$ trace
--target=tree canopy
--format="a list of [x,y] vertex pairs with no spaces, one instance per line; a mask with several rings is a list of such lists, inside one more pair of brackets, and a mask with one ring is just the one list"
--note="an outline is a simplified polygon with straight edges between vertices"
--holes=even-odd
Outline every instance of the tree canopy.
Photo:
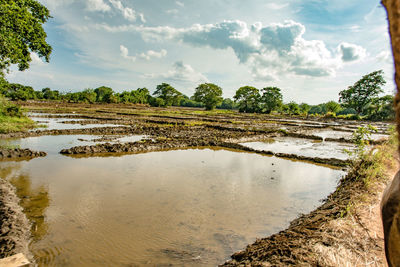
[[260,96],[259,91],[257,88],[250,86],[243,86],[238,89],[234,97],[236,103],[238,103],[240,113],[241,112],[257,112],[259,109],[259,102]]
[[44,58],[48,63],[52,49],[45,39],[47,36],[42,26],[50,17],[49,10],[44,6],[35,0],[1,0],[0,5],[0,76],[4,76],[4,71],[7,71],[12,64],[17,64],[20,71],[27,69],[31,60],[31,52],[37,53],[39,57]]
[[195,101],[203,103],[206,108],[206,110],[210,110],[214,109],[217,105],[221,104],[223,99],[222,96],[222,89],[218,86],[214,84],[210,83],[203,83],[198,86],[195,90],[195,92],[193,98]]
[[260,100],[262,107],[263,112],[270,113],[274,110],[275,110],[279,109],[282,104],[282,97],[281,90],[277,87],[267,87],[262,89],[262,93],[263,93]]
[[[156,90],[156,91],[152,94],[158,98],[162,99],[164,102],[163,106],[179,105],[181,98],[182,98],[182,94],[173,87],[170,85],[166,83],[161,83],[163,84],[157,85]],[[157,101],[160,105],[161,105],[161,101]]]
[[380,93],[384,93],[382,87],[386,82],[383,77],[383,71],[379,70],[368,74],[364,76],[352,86],[349,86],[347,90],[344,90],[339,93],[339,101],[343,106],[348,108],[352,108],[359,114],[363,113],[367,104],[371,102],[373,98],[376,98]]

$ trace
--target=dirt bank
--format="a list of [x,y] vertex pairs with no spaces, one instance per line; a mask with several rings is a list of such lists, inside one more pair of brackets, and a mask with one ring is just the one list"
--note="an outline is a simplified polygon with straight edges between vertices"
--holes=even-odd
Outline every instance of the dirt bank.
[[47,155],[45,152],[39,151],[33,151],[29,149],[11,148],[0,148],[0,160],[5,160],[24,159],[30,159],[38,157],[43,157]]
[[29,252],[28,247],[30,235],[30,225],[24,213],[22,208],[18,205],[19,201],[18,197],[16,196],[14,187],[6,181],[0,178],[0,219],[1,217],[0,226],[0,258],[11,256],[18,253],[22,253],[29,258],[32,259],[31,255]]
[[393,164],[394,160],[385,160],[390,169],[384,174],[370,178],[371,172],[365,170],[373,170],[374,163],[363,161],[356,163],[345,177],[341,179],[335,192],[328,196],[323,205],[307,215],[303,215],[291,223],[288,229],[265,238],[259,239],[245,249],[232,255],[232,259],[221,266],[285,266],[289,265],[308,266],[385,266],[383,239],[379,207],[382,192],[391,178],[398,164]]

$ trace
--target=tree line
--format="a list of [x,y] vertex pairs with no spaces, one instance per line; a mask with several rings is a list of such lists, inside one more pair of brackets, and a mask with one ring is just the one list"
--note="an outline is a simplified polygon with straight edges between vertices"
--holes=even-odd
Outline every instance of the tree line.
[[157,107],[179,106],[204,108],[209,111],[216,108],[223,109],[234,109],[248,113],[263,113],[268,114],[275,113],[293,115],[314,115],[335,116],[356,119],[361,117],[376,120],[386,120],[394,118],[393,95],[378,96],[383,93],[382,87],[386,82],[383,77],[383,72],[379,70],[366,75],[353,85],[339,92],[339,102],[331,101],[317,105],[311,105],[304,103],[299,104],[295,102],[283,103],[283,98],[280,87],[265,87],[260,90],[251,86],[243,86],[238,89],[232,99],[222,97],[222,88],[212,83],[204,83],[197,86],[193,95],[189,97],[183,94],[167,83],[158,84],[152,95],[147,88],[140,88],[130,91],[114,92],[112,88],[104,86],[93,89],[86,89],[82,91],[65,93],[47,88],[36,92],[32,87],[14,83],[9,83],[4,79],[0,77],[0,94],[12,100],[54,100],[75,103],[121,103],[144,104]]

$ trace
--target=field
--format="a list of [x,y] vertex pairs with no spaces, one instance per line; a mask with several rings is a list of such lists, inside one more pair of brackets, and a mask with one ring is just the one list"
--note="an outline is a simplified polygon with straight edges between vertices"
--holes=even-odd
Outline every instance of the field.
[[[260,215],[267,206],[277,208],[282,206],[282,210],[261,216],[260,221],[275,217],[273,226],[264,226],[248,222],[249,231],[242,232],[243,226],[229,225],[222,226],[226,219],[214,222],[206,228],[216,232],[209,237],[195,239],[203,225],[199,222],[185,221],[177,222],[179,226],[188,225],[193,239],[190,244],[173,242],[166,247],[159,241],[156,248],[149,248],[153,255],[136,262],[131,259],[121,260],[121,264],[166,264],[170,263],[203,266],[222,263],[232,254],[232,260],[225,265],[267,264],[278,265],[285,264],[328,265],[359,264],[359,256],[377,265],[382,263],[382,237],[364,229],[365,221],[372,213],[363,206],[377,207],[377,199],[388,179],[386,171],[392,166],[394,152],[388,143],[390,123],[354,121],[315,117],[288,117],[260,114],[248,114],[222,110],[209,111],[187,108],[153,108],[137,105],[95,105],[36,102],[22,103],[32,119],[44,127],[26,132],[15,132],[1,135],[3,161],[0,167],[5,178],[17,188],[16,194],[23,200],[22,205],[29,220],[33,222],[32,232],[31,257],[40,264],[52,262],[56,264],[66,263],[91,265],[103,259],[93,259],[81,257],[81,261],[67,261],[68,254],[56,254],[50,244],[64,241],[59,237],[53,240],[49,228],[57,228],[57,222],[51,222],[55,209],[67,209],[71,207],[56,204],[60,197],[51,192],[51,188],[61,188],[66,186],[54,182],[54,177],[42,172],[47,168],[47,173],[57,173],[64,170],[53,167],[58,164],[76,169],[66,175],[56,174],[83,187],[91,185],[78,182],[73,173],[86,173],[81,179],[95,174],[96,170],[79,167],[88,164],[94,164],[98,170],[105,168],[111,169],[119,162],[125,162],[121,168],[130,168],[131,161],[142,161],[151,175],[147,179],[167,173],[172,181],[178,176],[183,178],[194,169],[205,178],[212,173],[220,183],[216,184],[210,179],[210,189],[201,193],[216,205],[224,201],[223,195],[235,197],[223,188],[234,186],[237,173],[230,170],[238,169],[238,173],[264,171],[259,177],[255,174],[250,175],[247,182],[258,183],[238,205],[250,202],[241,208],[241,212],[258,202],[249,196],[258,193],[273,188],[279,189],[288,181],[292,182],[284,186],[302,188],[300,192],[288,192],[288,199],[283,198],[285,192],[272,198],[282,198],[280,202],[263,206],[248,218]],[[352,140],[353,130],[369,124],[375,125],[377,132],[372,135],[371,144],[380,152],[357,161],[343,150],[352,151],[355,147]],[[167,158],[169,154],[173,157],[191,155],[189,161],[181,161],[190,166],[189,170],[178,165],[173,168],[168,167],[176,162]],[[114,178],[117,186],[121,180],[133,178],[116,168]],[[224,160],[218,157],[232,158],[236,163],[236,167],[230,163],[222,170],[214,171]],[[99,186],[113,187],[111,179],[98,176]],[[161,186],[153,197],[162,197],[164,190],[173,190]],[[267,235],[271,237],[258,240],[242,252],[232,253]],[[32,191],[31,184],[41,184],[39,192]],[[65,219],[78,221],[83,219],[69,214]],[[237,217],[232,217],[232,222],[244,217],[238,210]],[[93,237],[87,236],[87,246],[91,248]],[[284,168],[295,168],[289,176]],[[168,205],[165,200],[152,205]],[[186,202],[199,201],[188,196]],[[111,219],[108,226],[118,228]],[[189,216],[200,216],[194,211],[190,211]],[[311,178],[313,172],[316,176],[314,185]],[[296,180],[305,182],[294,187]],[[215,189],[218,196],[208,194]],[[116,218],[110,210],[110,215],[104,217]],[[11,252],[3,250],[3,257]],[[173,194],[184,194],[186,189]],[[228,207],[222,205],[220,213]],[[214,157],[214,163],[206,161]],[[321,206],[320,198],[326,198]],[[253,161],[259,163],[245,166]],[[210,215],[218,217],[217,211]],[[224,179],[223,173],[230,173]],[[110,233],[110,240],[116,234]],[[322,252],[326,257],[318,257]],[[77,230],[70,230],[72,235]],[[201,194],[195,190],[193,194]],[[302,213],[306,214],[296,219]]]

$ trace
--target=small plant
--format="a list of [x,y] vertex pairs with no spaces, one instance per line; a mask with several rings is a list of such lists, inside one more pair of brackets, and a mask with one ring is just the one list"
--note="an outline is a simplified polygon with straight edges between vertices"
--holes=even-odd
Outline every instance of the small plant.
[[354,143],[355,147],[352,151],[345,149],[345,152],[350,155],[348,156],[353,156],[357,158],[363,158],[365,155],[370,144],[372,140],[371,134],[372,136],[372,134],[377,132],[377,128],[371,125],[369,125],[365,127],[362,126],[358,127],[358,129],[353,132],[352,137],[352,142]]

